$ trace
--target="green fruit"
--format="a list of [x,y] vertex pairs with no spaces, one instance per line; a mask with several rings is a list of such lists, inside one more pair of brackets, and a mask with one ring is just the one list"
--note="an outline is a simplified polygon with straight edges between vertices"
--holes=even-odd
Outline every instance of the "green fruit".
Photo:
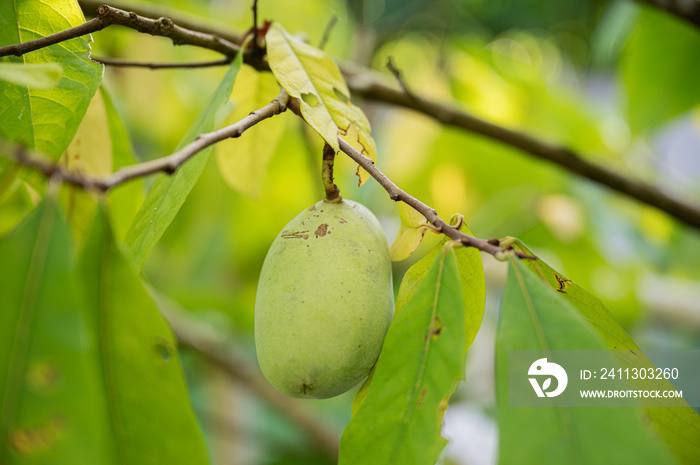
[[277,390],[292,397],[311,398],[329,398],[345,392],[365,378],[375,363],[393,315],[393,293],[391,267],[387,242],[379,223],[370,211],[358,203],[347,200],[334,203],[323,200],[305,210],[290,222],[277,237],[269,250],[261,272],[255,307],[255,338],[258,361],[264,375]]

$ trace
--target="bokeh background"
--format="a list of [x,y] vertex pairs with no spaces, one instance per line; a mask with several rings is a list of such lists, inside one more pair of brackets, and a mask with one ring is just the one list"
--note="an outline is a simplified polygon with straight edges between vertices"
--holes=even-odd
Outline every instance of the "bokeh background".
[[[381,80],[397,85],[384,64],[392,56],[409,87],[417,94],[455,105],[481,118],[574,149],[595,162],[653,184],[688,201],[700,205],[700,31],[668,14],[631,1],[399,0],[367,1],[259,0],[259,19],[279,21],[289,32],[302,34],[316,45],[332,16],[338,19],[325,49],[330,55],[374,69]],[[370,119],[379,151],[378,166],[400,187],[437,209],[443,218],[460,211],[477,237],[517,236],[553,266],[598,296],[643,348],[700,349],[700,234],[658,211],[508,147],[464,131],[444,127],[417,113],[355,98]],[[271,157],[269,167],[251,196],[230,188],[212,156],[205,172],[144,267],[144,276],[165,300],[223,336],[252,369],[257,371],[253,338],[253,311],[258,275],[268,247],[287,221],[323,196],[320,176],[321,142],[290,112],[278,117],[277,134],[260,147],[261,157]],[[182,355],[193,402],[217,465],[327,463],[312,439],[249,388],[221,374],[186,349]],[[224,75],[224,68],[155,71],[107,67],[104,81],[127,128],[136,157],[143,161],[171,153]],[[444,435],[452,440],[441,458],[445,464],[486,465],[495,462],[497,443],[494,389],[493,346],[506,265],[484,255],[487,284],[487,304],[483,324],[468,357],[467,377],[457,390],[445,418]],[[144,61],[166,62],[217,59],[217,54],[192,47],[175,47],[167,40],[112,27],[94,35],[93,55]],[[124,9],[148,9],[241,33],[252,27],[251,1],[162,0],[111,4]],[[336,180],[344,197],[364,203],[379,217],[390,244],[400,226],[395,204],[373,180],[358,189],[354,165],[341,154],[336,166]],[[339,434],[350,416],[351,392],[332,400],[297,402]],[[393,264],[396,290],[406,269],[438,242],[430,232],[412,258]],[[244,99],[245,88],[236,85],[231,106]],[[238,141],[223,144],[216,150],[235,151]],[[256,130],[265,135],[265,121]]]

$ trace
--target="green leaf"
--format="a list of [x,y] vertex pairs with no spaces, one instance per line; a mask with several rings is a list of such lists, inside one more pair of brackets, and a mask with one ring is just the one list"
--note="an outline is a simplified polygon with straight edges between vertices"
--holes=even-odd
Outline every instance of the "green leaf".
[[404,202],[398,201],[397,205],[401,222],[400,228],[395,239],[390,248],[391,261],[400,261],[409,257],[422,242],[426,229],[424,226],[428,223],[424,216]]
[[0,169],[0,202],[0,238],[4,237],[20,224],[35,207],[35,204],[26,183],[15,177],[19,168],[15,164],[15,169],[9,171],[4,173]]
[[[172,175],[160,174],[156,179],[125,237],[125,241],[131,261],[135,268],[140,270],[154,247],[174,218],[202,173],[212,148],[208,147],[189,160]],[[242,62],[242,54],[238,54],[235,58],[207,107],[187,132],[178,146],[178,150],[191,142],[200,134],[213,130],[217,111],[225,105],[228,100]]]
[[138,277],[133,271],[114,241],[106,215],[100,209],[92,229],[80,264],[89,304],[91,331],[99,341],[99,361],[102,391],[109,414],[111,439],[119,463],[157,464],[172,463],[205,464],[209,463],[204,440],[191,407],[172,331]]
[[641,7],[636,28],[623,54],[620,65],[623,87],[627,92],[628,107],[627,114],[631,127],[636,132],[653,128],[694,107],[700,102],[700,87],[694,77],[700,75],[700,31],[695,27],[664,12],[651,8]]
[[365,400],[344,431],[340,447],[340,464],[431,464],[435,462],[446,442],[440,435],[441,421],[449,398],[459,380],[463,378],[466,340],[465,322],[457,261],[454,251],[446,246],[433,264],[411,299],[403,310],[394,320],[387,335]]
[[24,64],[18,63],[0,62],[0,79],[20,86],[31,87],[38,89],[49,89],[57,85],[63,71],[62,65],[56,63],[34,64]]
[[[264,177],[269,163],[276,149],[288,120],[284,118],[272,118],[263,125],[257,125],[249,129],[244,138],[224,140],[216,145],[216,156],[221,175],[230,186],[243,194],[257,198],[260,194]],[[236,106],[234,111],[226,119],[224,125],[233,124],[255,110],[267,104],[275,98],[279,91],[279,85],[273,75],[269,73],[258,72],[245,64],[240,71],[233,89],[232,98]]]
[[[540,259],[520,261],[521,263],[558,293],[559,298],[568,302],[579,315],[591,323],[590,327],[598,334],[607,350],[615,350],[617,355],[630,367],[647,368],[654,366],[599,299],[594,296]],[[674,454],[679,462],[688,465],[700,462],[700,417],[690,406],[666,408],[661,400],[651,399],[647,402],[658,402],[657,406],[646,407],[644,413],[655,426],[661,438]],[[515,248],[532,256],[536,255],[530,249],[517,239],[513,239]],[[668,380],[663,380],[657,389],[671,390],[673,388]]]
[[577,463],[581,464],[622,463],[650,464],[673,463],[672,459],[658,443],[653,441],[650,433],[641,422],[638,408],[600,408],[542,407],[508,407],[508,350],[606,350],[603,341],[569,303],[538,278],[522,261],[511,254],[509,272],[502,300],[496,344],[497,398],[500,439],[499,463],[510,465],[538,463],[543,464]]
[[[113,232],[118,243],[122,242],[129,227],[143,202],[144,192],[144,182],[143,178],[137,178],[117,187],[109,192],[109,212],[112,223]],[[133,154],[129,136],[107,90],[103,85],[100,90],[104,105],[112,148],[112,154],[113,170],[117,170],[125,166],[138,163]]]
[[[56,86],[49,89],[42,89],[0,81],[0,112],[3,122],[0,126],[0,136],[23,145],[34,148],[55,160],[59,159],[72,139],[102,78],[102,65],[91,62],[88,56],[89,52],[88,37],[81,37],[66,41],[17,57],[2,57],[0,62],[7,63],[38,64],[42,66],[60,64],[64,71]],[[29,41],[85,23],[80,7],[75,0],[56,2],[30,1],[15,1],[0,1],[0,46]]]
[[2,285],[2,310],[0,314],[0,437],[0,464],[51,464],[60,463],[83,464],[106,463],[104,442],[107,422],[100,407],[96,368],[92,357],[97,340],[89,337],[87,317],[78,294],[71,263],[69,234],[53,198],[37,208],[27,221],[11,236],[0,243],[0,281]]
[[[454,248],[460,276],[461,292],[465,310],[465,321],[467,334],[465,350],[470,346],[479,330],[483,315],[485,300],[485,281],[482,261],[480,253],[477,249],[469,247]],[[413,265],[404,275],[399,291],[396,304],[396,316],[410,300],[440,252],[443,245],[451,240],[446,238],[422,259]],[[453,226],[462,221],[460,231],[472,236],[472,233],[464,222],[459,219],[459,215],[455,215],[449,220]]]
[[[339,151],[338,136],[342,135],[343,139],[359,151],[376,162],[377,158],[376,144],[370,134],[370,124],[362,110],[350,101],[350,92],[336,64],[324,52],[293,37],[279,23],[273,23],[266,36],[268,61],[274,75],[290,96],[299,99],[302,116],[307,122],[335,151]],[[369,177],[369,173],[358,167],[359,184],[362,185]]]
[[[74,138],[59,161],[61,165],[72,171],[98,177],[106,177],[112,172],[113,160],[112,138],[109,129],[104,100],[101,93],[97,92],[90,103],[84,117],[79,126]],[[61,187],[61,203],[71,229],[78,244],[82,244],[97,208],[97,202],[94,195],[77,186],[64,183]]]
[[[478,249],[461,247],[453,249],[457,260],[464,313],[466,336],[465,351],[469,348],[479,330],[483,316],[485,301],[485,279],[481,257]],[[404,275],[400,286],[396,303],[395,319],[412,298],[445,245],[450,242],[450,238],[445,238],[432,250],[424,257],[413,265]],[[359,410],[365,399],[373,379],[374,369],[356,394],[352,406],[352,416]],[[461,222],[460,231],[473,235],[460,215],[454,215],[450,218],[450,222],[453,226]]]

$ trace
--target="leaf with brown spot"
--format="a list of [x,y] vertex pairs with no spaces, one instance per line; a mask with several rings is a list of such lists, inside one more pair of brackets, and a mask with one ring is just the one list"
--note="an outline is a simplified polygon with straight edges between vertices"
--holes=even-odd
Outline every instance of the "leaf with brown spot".
[[[572,306],[577,313],[590,323],[591,329],[601,337],[606,348],[616,352],[630,368],[649,368],[654,366],[637,345],[600,300],[539,258],[534,260],[521,260],[520,262],[550,287],[556,291],[558,296]],[[657,407],[648,407],[644,409],[645,419],[655,425],[656,430],[664,443],[673,451],[680,463],[691,465],[700,462],[700,440],[689,440],[689,438],[700,438],[700,417],[690,406],[669,408],[664,406],[663,400],[659,398]],[[532,256],[536,256],[524,243],[514,238],[514,249]],[[668,389],[673,389],[670,382],[664,380]]]
[[[508,356],[517,351],[530,350],[556,357],[557,351],[599,351],[609,357],[602,367],[618,366],[619,356],[607,351],[604,343],[588,320],[581,317],[567,301],[566,294],[558,293],[542,281],[527,265],[528,261],[509,254],[509,271],[502,297],[496,341],[496,385],[499,433],[499,461],[513,465],[526,465],[537,463],[596,465],[604,463],[676,464],[668,450],[652,439],[656,434],[641,421],[641,408],[589,408],[571,407],[565,396],[579,394],[575,387],[556,399],[556,403],[534,407],[511,407],[512,392],[532,392],[526,376],[513,378],[508,373],[513,359]],[[683,408],[656,408],[673,414]]]
[[116,244],[105,212],[100,208],[93,224],[79,264],[90,313],[87,323],[94,337],[98,340],[99,385],[102,390],[100,400],[109,414],[109,441],[120,459],[117,463],[181,463],[204,465],[209,463],[204,439],[191,406],[172,331],[138,276],[132,269]]
[[[467,330],[467,344],[465,350],[471,345],[480,327],[483,316],[485,301],[485,282],[482,259],[479,251],[473,248],[460,247],[455,249],[460,276],[461,287]],[[430,267],[440,252],[442,246],[451,240],[446,238],[423,258],[413,265],[405,274],[400,286],[396,303],[396,315],[398,315],[411,298],[424,278]],[[467,234],[474,235],[463,221],[459,230]],[[457,214],[449,220],[454,226],[458,221]]]
[[[370,134],[371,128],[368,120],[363,111],[352,103],[349,90],[338,67],[329,56],[319,49],[303,42],[291,35],[278,23],[273,23],[266,36],[268,60],[273,73],[282,87],[293,97],[299,99],[302,116],[313,129],[337,152],[339,151],[338,137],[340,136],[357,150],[376,162],[377,158],[376,144]],[[362,185],[371,176],[363,169],[358,167],[359,184]]]
[[[84,465],[109,462],[110,451],[100,447],[106,437],[107,420],[99,402],[100,394],[97,382],[99,367],[94,365],[95,344],[86,325],[88,314],[81,298],[73,267],[70,233],[54,196],[41,203],[19,229],[0,242],[0,282],[3,286],[0,319],[0,463],[36,463],[37,453],[56,459],[48,462]],[[9,462],[8,443],[13,449],[13,460]]]
[[[435,463],[446,442],[440,435],[443,406],[451,395],[458,381],[463,378],[467,335],[457,260],[454,250],[445,247],[437,257],[401,313],[396,316],[388,332],[371,380],[360,389],[358,396],[366,396],[359,406],[353,403],[355,414],[343,433],[340,448],[339,465]],[[438,321],[442,322],[439,337],[424,337],[434,332]]]

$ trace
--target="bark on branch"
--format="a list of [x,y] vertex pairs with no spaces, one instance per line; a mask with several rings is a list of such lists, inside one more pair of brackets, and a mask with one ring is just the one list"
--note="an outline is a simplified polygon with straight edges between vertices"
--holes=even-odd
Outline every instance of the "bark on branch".
[[333,148],[326,142],[323,149],[322,166],[322,178],[327,201],[332,202],[338,202],[342,200],[339,189],[334,182],[333,167],[334,169],[335,152]]
[[51,35],[27,42],[0,47],[0,57],[12,55],[19,56],[52,45],[101,30],[112,25],[121,25],[143,33],[170,38],[174,45],[193,45],[213,50],[230,57],[235,56],[241,48],[237,45],[216,35],[187,29],[176,24],[170,19],[166,17],[153,19],[141,16],[133,12],[129,12],[106,5],[101,5],[96,11],[97,16],[83,24]]
[[573,173],[608,187],[629,197],[657,208],[693,227],[700,229],[700,208],[676,198],[649,184],[632,179],[622,174],[587,160],[572,150],[540,140],[524,133],[502,127],[477,118],[455,107],[429,100],[409,92],[398,90],[380,83],[369,77],[366,70],[351,70],[346,66],[344,72],[349,87],[354,95],[360,95],[365,99],[387,103],[420,112],[446,125],[456,127],[477,134],[518,149],[537,158],[553,163]]
[[[446,222],[438,216],[436,210],[402,190],[374,165],[374,161],[362,154],[340,137],[338,137],[340,150],[346,154],[368,172],[387,192],[392,200],[405,202],[421,214],[434,226],[436,231],[441,233],[465,246],[473,247],[481,251],[492,255],[499,260],[507,259],[505,252],[512,249],[513,246],[501,247],[497,239],[481,239],[465,234]],[[288,108],[301,117],[301,112],[298,99],[289,99]],[[516,255],[522,258],[535,258],[517,251]]]
[[[387,103],[418,111],[431,117],[442,123],[475,133],[518,149],[537,158],[556,164],[573,173],[596,182],[663,211],[692,227],[700,229],[700,208],[676,198],[654,186],[633,179],[592,162],[570,149],[537,139],[526,134],[499,126],[480,119],[456,108],[383,85],[373,78],[368,70],[341,64],[341,69],[354,95],[360,95],[366,99]],[[0,56],[26,53],[55,43],[102,29],[112,24],[117,24],[150,34],[170,37],[175,44],[190,44],[218,51],[230,57],[235,55],[240,48],[234,43],[210,32],[201,32],[178,26],[167,18],[152,19],[104,5],[99,8],[97,17],[80,26],[33,41],[0,48]],[[246,53],[245,61],[261,69],[268,69],[267,65]]]
[[66,169],[48,160],[39,158],[29,154],[27,150],[21,147],[10,150],[12,159],[18,163],[35,169],[49,176],[87,189],[105,192],[129,180],[162,172],[172,174],[188,160],[204,149],[224,139],[240,137],[247,129],[264,120],[285,111],[289,97],[283,89],[278,96],[268,104],[233,124],[209,133],[200,134],[195,140],[178,151],[168,156],[137,164],[124,167],[116,171],[109,178],[105,179],[86,176]]

